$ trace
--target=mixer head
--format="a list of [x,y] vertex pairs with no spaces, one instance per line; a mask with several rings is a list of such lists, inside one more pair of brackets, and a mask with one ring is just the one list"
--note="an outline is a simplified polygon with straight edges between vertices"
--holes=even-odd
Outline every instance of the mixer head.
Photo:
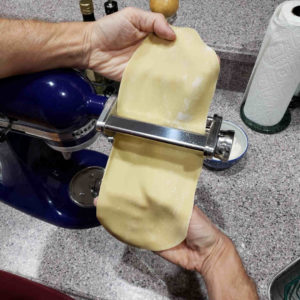
[[96,121],[100,114],[107,99],[105,96],[96,95],[93,87],[89,81],[85,78],[81,72],[69,69],[61,69],[17,76],[12,77],[0,80],[0,129],[3,139],[9,131],[13,131],[30,136],[42,139],[52,148],[58,151],[65,153],[77,151],[85,148],[94,142],[99,134],[95,127]]

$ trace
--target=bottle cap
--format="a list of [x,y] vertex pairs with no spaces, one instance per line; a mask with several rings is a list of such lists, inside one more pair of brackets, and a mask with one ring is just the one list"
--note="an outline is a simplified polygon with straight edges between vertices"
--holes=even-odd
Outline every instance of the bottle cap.
[[118,11],[118,5],[116,1],[109,0],[104,3],[104,5],[105,11],[107,15],[114,13]]
[[89,15],[94,13],[94,9],[92,0],[80,0],[80,8],[83,15]]

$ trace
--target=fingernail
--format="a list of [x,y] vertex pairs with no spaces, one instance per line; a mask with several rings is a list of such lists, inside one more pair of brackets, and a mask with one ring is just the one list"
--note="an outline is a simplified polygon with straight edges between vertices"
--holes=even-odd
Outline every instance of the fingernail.
[[168,25],[169,28],[170,38],[175,40],[176,39],[176,35],[173,29],[169,26]]

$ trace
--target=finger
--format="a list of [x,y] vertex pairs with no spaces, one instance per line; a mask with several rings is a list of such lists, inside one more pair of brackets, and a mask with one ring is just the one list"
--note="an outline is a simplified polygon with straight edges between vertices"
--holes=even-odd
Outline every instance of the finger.
[[158,36],[164,39],[171,40],[175,40],[176,36],[173,30],[165,18],[162,14],[149,12],[140,9],[134,8],[128,8],[127,11],[130,17],[130,20],[135,27],[141,31],[149,33],[154,33]]
[[[150,26],[152,21],[153,31],[156,35],[160,37],[171,41],[176,39],[176,37],[175,33],[168,23],[166,19],[162,14],[156,13],[148,13],[151,14],[151,18],[153,18],[153,21],[149,20]],[[147,24],[147,19],[146,22]]]

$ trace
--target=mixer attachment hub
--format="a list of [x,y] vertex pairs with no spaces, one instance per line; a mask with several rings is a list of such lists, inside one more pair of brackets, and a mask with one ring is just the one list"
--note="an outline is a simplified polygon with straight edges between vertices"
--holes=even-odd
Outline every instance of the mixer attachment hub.
[[69,185],[69,193],[70,197],[74,203],[81,207],[93,207],[94,199],[98,196],[102,180],[104,173],[104,168],[100,167],[88,167],[81,170],[74,175]]

